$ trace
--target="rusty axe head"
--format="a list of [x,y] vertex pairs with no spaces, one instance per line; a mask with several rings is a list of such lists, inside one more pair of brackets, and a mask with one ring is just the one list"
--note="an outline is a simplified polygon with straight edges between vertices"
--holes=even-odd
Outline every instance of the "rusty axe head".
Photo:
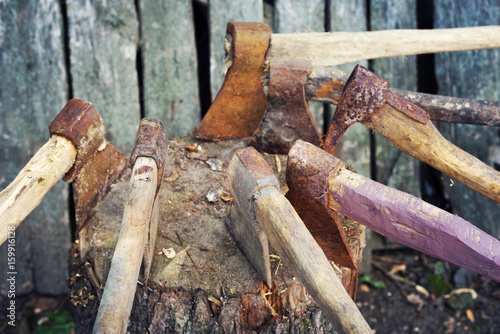
[[[158,172],[156,192],[154,196],[157,196],[163,178],[164,168],[168,151],[168,140],[167,133],[161,121],[154,118],[142,118],[135,141],[133,150],[130,159],[131,166],[133,167],[139,157],[146,157],[154,159],[156,163]],[[153,258],[159,219],[157,201],[156,199],[153,210],[153,215],[151,219],[148,231],[148,236],[145,243],[143,262],[141,269],[143,278],[146,282],[149,275]]]
[[423,124],[427,123],[430,118],[429,114],[415,105],[401,98],[390,91],[388,81],[376,75],[364,67],[358,64],[354,69],[347,81],[345,85],[340,99],[338,103],[337,110],[333,117],[323,144],[325,150],[331,154],[334,154],[335,148],[342,136],[353,123],[365,121],[380,110],[386,103],[390,104],[403,112],[411,118]]
[[102,119],[92,103],[72,98],[49,125],[50,134],[64,137],[71,141],[77,150],[77,155],[74,165],[64,177],[64,181],[72,184],[77,228],[76,229],[77,234],[85,224],[90,210],[105,196],[114,182],[120,177],[126,166],[126,161],[123,155],[119,150],[104,139],[105,130]]
[[271,286],[271,274],[269,254],[269,243],[264,231],[257,218],[253,198],[255,192],[260,189],[267,187],[275,187],[279,192],[279,184],[277,179],[273,172],[262,157],[253,147],[238,150],[234,155],[230,163],[228,172],[231,190],[235,200],[235,204],[231,212],[230,218],[226,220],[227,227],[233,238],[250,263],[269,287]]
[[264,152],[278,154],[287,154],[290,148],[296,140],[301,139],[319,146],[320,144],[320,136],[317,130],[305,96],[305,88],[311,69],[311,63],[307,60],[279,58],[274,58],[270,60],[269,69],[269,103],[257,130],[248,144]]
[[210,108],[199,126],[196,134],[197,138],[208,140],[242,138],[251,136],[260,122],[267,105],[267,100],[261,85],[261,79],[265,74],[265,55],[270,43],[271,31],[265,23],[237,22],[229,22],[227,28],[227,38],[231,44],[231,48],[229,52],[229,60],[230,66],[228,70],[222,87]]

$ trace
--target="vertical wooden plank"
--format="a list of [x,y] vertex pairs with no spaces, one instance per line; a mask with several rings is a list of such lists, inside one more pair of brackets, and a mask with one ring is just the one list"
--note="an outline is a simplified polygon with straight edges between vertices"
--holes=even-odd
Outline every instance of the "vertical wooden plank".
[[[7,0],[0,2],[0,71],[2,78],[0,82],[0,150],[2,154],[0,161],[0,190],[8,185],[36,151],[49,139],[48,125],[67,102],[67,85],[64,60],[61,8],[58,0],[26,1]],[[16,250],[15,254],[16,290],[17,295],[32,291],[35,287],[39,293],[54,294],[62,294],[67,292],[67,254],[70,243],[70,236],[67,206],[67,185],[60,180],[47,194],[37,209],[32,212],[16,231]],[[4,276],[8,272],[6,242],[0,249],[0,270]],[[1,290],[6,289],[7,280],[1,280],[0,285]]]
[[106,1],[76,0],[67,0],[67,6],[69,27],[70,47],[71,75],[74,97],[92,102],[103,118],[107,131],[106,135],[108,140],[128,155],[131,150],[140,119],[140,111],[138,81],[138,76],[136,70],[136,58],[138,38],[138,20],[133,0],[112,0]]
[[[445,95],[494,101],[500,100],[500,49],[436,54],[436,72],[439,90],[439,94]],[[486,198],[464,186],[445,177],[444,188],[450,199],[454,212],[495,237],[500,237],[500,227],[498,220],[500,216],[500,204]],[[500,25],[500,3],[495,0],[479,0],[475,2],[442,0],[434,0],[435,12],[435,28],[445,28],[486,25]],[[499,131],[497,127],[492,127],[442,123],[439,127],[444,136],[458,146],[477,157],[489,165],[494,166],[490,154],[500,147]]]
[[[370,130],[361,124],[353,124],[343,136],[336,149],[336,156],[344,161],[353,165],[358,173],[370,178]],[[335,0],[330,2],[330,26],[332,32],[353,31],[367,31],[366,1],[362,0],[356,0],[352,1],[346,0]],[[341,64],[337,67],[349,74],[350,74],[357,63]],[[368,61],[360,61],[359,63],[366,67],[368,66]],[[337,108],[333,105],[333,112]]]
[[150,1],[140,0],[140,6],[142,51],[144,80],[144,104],[146,117],[154,117],[162,120],[169,136],[185,134],[198,125],[200,120],[199,93],[197,75],[197,61],[192,4],[191,0],[173,1],[168,0],[156,1]]
[[218,94],[224,80],[225,60],[224,41],[226,33],[226,28],[229,21],[263,22],[263,0],[235,0],[231,1],[223,0],[209,0],[209,4],[210,48],[210,70],[211,90],[212,102]]
[[[419,162],[403,153],[396,148],[382,136],[376,133],[376,145],[377,181],[420,197],[419,172]],[[416,0],[410,0],[400,1],[398,0],[371,0],[370,14],[371,30],[404,29],[417,29],[416,6]],[[417,70],[416,55],[402,58],[387,58],[377,59],[373,61],[373,71],[380,76],[388,80],[391,87],[413,91],[417,91]]]
[[[316,32],[321,32],[325,31],[325,0],[276,0],[275,3],[272,28],[274,33],[284,33],[307,32],[313,31]],[[321,134],[323,133],[324,123],[324,111],[323,104],[315,102],[309,102],[309,106],[315,122],[316,127]]]

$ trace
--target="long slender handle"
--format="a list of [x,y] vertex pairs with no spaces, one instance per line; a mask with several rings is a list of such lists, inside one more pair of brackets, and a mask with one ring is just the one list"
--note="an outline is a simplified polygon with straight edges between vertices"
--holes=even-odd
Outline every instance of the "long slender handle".
[[500,47],[500,26],[484,26],[480,27],[457,28],[428,30],[393,30],[362,32],[307,33],[297,34],[273,34],[268,57],[283,57],[309,59],[315,66],[332,66],[360,60],[430,53],[496,48]]
[[409,194],[390,188],[346,169],[342,169],[336,175],[332,173],[329,180],[328,195],[328,207],[332,208],[377,232],[393,240],[422,252],[468,269],[500,282],[500,242],[467,221],[427,203]]
[[[404,99],[415,104],[428,112],[432,120],[454,123],[461,123],[494,126],[500,126],[500,102],[496,101],[487,101],[452,97],[430,94],[408,91],[390,88],[391,92]],[[319,102],[337,104],[339,100],[346,82],[348,78],[348,74],[335,67],[314,67],[305,86],[306,100]],[[268,92],[269,82],[263,79],[264,92]]]
[[457,147],[444,138],[431,122],[424,125],[411,119],[391,106],[387,104],[370,118],[363,123],[385,136],[388,140],[405,153],[419,160],[428,164],[462,183],[472,189],[493,200],[500,203],[500,172],[488,166],[475,157]]
[[130,184],[130,191],[123,215],[122,224],[103,295],[92,333],[125,333],[131,311],[141,265],[143,258],[145,243],[147,239],[149,223],[152,217],[157,183],[157,166],[155,160],[151,158],[139,157],[135,163]]
[[50,189],[74,164],[77,152],[73,144],[65,138],[54,134],[38,151],[20,172],[17,176],[0,194],[0,245],[4,243],[13,227],[17,228],[22,221],[39,205],[45,195]]
[[347,293],[328,260],[289,202],[273,187],[266,187],[257,192],[255,198],[257,209],[257,215],[266,233],[271,244],[292,268],[309,293],[329,317],[346,333],[371,333],[370,328],[353,301]]

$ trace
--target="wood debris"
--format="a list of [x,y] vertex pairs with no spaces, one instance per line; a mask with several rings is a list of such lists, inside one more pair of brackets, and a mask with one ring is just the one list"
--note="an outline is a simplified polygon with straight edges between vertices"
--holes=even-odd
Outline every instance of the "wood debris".
[[175,170],[171,172],[168,177],[164,178],[164,181],[171,183],[175,182],[179,177],[179,175],[177,171]]

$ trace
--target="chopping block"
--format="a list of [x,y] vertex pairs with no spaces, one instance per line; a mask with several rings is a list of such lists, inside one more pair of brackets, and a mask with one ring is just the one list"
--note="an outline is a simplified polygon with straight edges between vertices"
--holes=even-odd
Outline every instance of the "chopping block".
[[[140,277],[129,322],[128,332],[173,332],[187,329],[226,333],[249,333],[269,328],[303,330],[308,323],[311,330],[322,328],[327,331],[334,327],[274,249],[270,249],[272,278],[274,285],[267,287],[239,249],[227,230],[225,222],[233,206],[227,174],[229,163],[236,150],[246,147],[248,139],[206,143],[198,140],[191,135],[169,139],[169,163],[165,167],[164,178],[158,194],[159,216],[158,232],[148,283]],[[81,244],[74,244],[70,277],[70,300],[76,307],[75,323],[77,332],[90,332],[96,316],[100,290],[111,264],[112,252],[117,241],[127,193],[130,170],[121,180],[91,213]],[[346,230],[351,250],[360,256],[364,241],[363,231],[358,224],[348,220],[341,220]],[[286,155],[265,155],[264,158],[278,177],[281,192],[286,192],[285,179]]]

